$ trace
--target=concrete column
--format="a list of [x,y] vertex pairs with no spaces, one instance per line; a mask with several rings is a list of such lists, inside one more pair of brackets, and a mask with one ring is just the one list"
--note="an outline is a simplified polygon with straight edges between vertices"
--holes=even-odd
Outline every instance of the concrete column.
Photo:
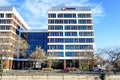
[[9,60],[5,60],[4,69],[9,69]]
[[66,67],[66,60],[64,58],[64,70]]

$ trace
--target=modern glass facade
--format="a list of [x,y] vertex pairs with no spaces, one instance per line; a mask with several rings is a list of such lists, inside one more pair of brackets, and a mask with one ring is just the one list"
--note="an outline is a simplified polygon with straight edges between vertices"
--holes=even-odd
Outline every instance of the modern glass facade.
[[41,47],[41,49],[44,49],[44,52],[47,53],[47,43],[48,41],[47,40],[48,34],[47,30],[36,30],[32,29],[34,30],[30,29],[32,30],[25,30],[21,31],[21,35],[25,35],[26,41],[27,41],[29,46],[28,50],[28,54],[30,54],[36,51],[36,47]]

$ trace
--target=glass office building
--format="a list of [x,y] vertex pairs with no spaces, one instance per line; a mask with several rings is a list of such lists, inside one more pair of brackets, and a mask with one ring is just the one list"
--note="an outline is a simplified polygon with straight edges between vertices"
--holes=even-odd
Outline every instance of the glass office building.
[[[92,13],[90,9],[90,7],[86,6],[81,6],[79,7],[52,7],[48,12],[48,51],[51,55],[51,59],[54,59],[55,57],[64,61],[64,69],[67,65],[66,60],[77,60],[79,59],[84,60],[89,58],[87,57],[86,56],[90,53],[94,53],[94,45],[95,47],[94,41],[94,37],[93,22]],[[56,55],[57,53],[57,57]]]
[[42,30],[38,29],[30,29],[28,30],[21,30],[21,36],[25,38],[28,43],[29,46],[28,51],[27,53],[30,54],[36,51],[36,47],[41,47],[41,49],[44,49],[44,52],[47,53],[47,42],[48,32],[46,28],[46,30],[44,29],[45,30],[41,29]]

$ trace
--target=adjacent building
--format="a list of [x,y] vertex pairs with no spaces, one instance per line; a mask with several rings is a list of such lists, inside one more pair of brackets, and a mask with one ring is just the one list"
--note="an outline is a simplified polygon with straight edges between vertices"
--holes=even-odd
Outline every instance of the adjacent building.
[[[88,54],[93,54],[94,52],[94,48],[95,44],[94,41],[94,37],[93,22],[92,13],[90,9],[90,7],[86,6],[82,6],[78,7],[52,7],[48,12],[48,53],[52,54],[51,55],[51,59],[55,59],[56,58],[63,61],[64,63],[64,68],[69,67],[76,65],[77,67],[76,63],[78,63],[77,60],[79,60],[79,62],[82,66],[82,63],[89,63],[85,61],[87,60],[88,62]],[[80,62],[81,59],[84,62]],[[80,68],[80,65],[79,66]]]
[[0,7],[0,51],[2,56],[4,56],[1,58],[5,59],[5,66],[4,64],[5,69],[12,69],[13,55],[13,54],[17,54],[18,56],[18,52],[15,50],[19,50],[15,48],[18,48],[14,45],[16,45],[15,42],[17,42],[16,37],[19,37],[19,32],[20,34],[19,30],[22,29],[20,30],[25,30],[29,29],[29,26],[27,24],[22,18],[19,14],[14,7]]

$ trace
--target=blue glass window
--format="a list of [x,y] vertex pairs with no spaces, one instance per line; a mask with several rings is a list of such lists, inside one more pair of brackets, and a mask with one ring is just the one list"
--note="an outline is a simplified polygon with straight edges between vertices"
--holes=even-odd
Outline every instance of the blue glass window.
[[77,26],[71,26],[71,30],[77,30]]
[[51,24],[54,24],[54,20],[51,20]]
[[85,18],[85,14],[78,14],[78,17],[81,18]]
[[81,24],[86,24],[86,20],[78,20],[78,23]]
[[86,42],[88,43],[92,43],[92,38],[86,38]]
[[62,52],[58,52],[58,57],[64,57],[64,53]]
[[63,26],[55,26],[55,30],[63,30]]
[[49,26],[50,31],[51,30],[54,30],[54,26]]
[[79,41],[81,43],[85,43],[85,38],[80,38]]
[[78,56],[80,54],[77,52],[66,52],[65,55],[67,57],[71,57]]
[[77,32],[72,32],[72,36],[77,36]]
[[63,43],[64,42],[62,38],[55,38],[55,42],[58,43]]
[[64,24],[68,24],[68,20],[64,20]]
[[51,14],[51,18],[56,18],[56,14]]
[[79,32],[79,36],[92,36],[92,32]]
[[89,31],[90,30],[92,29],[92,26],[89,26],[87,27]]
[[91,14],[78,14],[78,17],[81,18],[90,18],[91,16]]
[[58,18],[63,18],[63,14],[58,14]]
[[63,45],[58,45],[58,49],[60,50],[63,50]]
[[77,36],[77,32],[65,32],[65,36]]
[[50,38],[50,42],[53,43],[54,42],[54,38]]
[[63,20],[55,20],[55,23],[58,24],[62,24],[63,22]]
[[69,24],[76,24],[76,20],[69,20]]
[[70,57],[74,56],[73,52],[66,52],[65,55],[66,57]]
[[50,36],[63,36],[63,32],[50,32],[50,34],[49,32]]
[[0,18],[4,18],[4,14],[0,14]]
[[78,23],[81,24],[90,24],[92,22],[89,20],[78,20]]
[[70,30],[70,26],[65,26],[65,30]]
[[54,49],[63,50],[63,48],[64,50],[63,45],[49,45],[51,50]]
[[65,42],[68,43],[72,43],[70,42],[74,43],[78,43],[78,39],[76,38],[65,38]]
[[65,32],[65,36],[70,36],[70,32]]
[[93,46],[91,45],[80,45],[80,49],[93,49]]
[[78,49],[78,45],[65,45],[65,49],[67,50],[71,50]]
[[78,29],[81,30],[86,30],[86,26],[78,26]]

